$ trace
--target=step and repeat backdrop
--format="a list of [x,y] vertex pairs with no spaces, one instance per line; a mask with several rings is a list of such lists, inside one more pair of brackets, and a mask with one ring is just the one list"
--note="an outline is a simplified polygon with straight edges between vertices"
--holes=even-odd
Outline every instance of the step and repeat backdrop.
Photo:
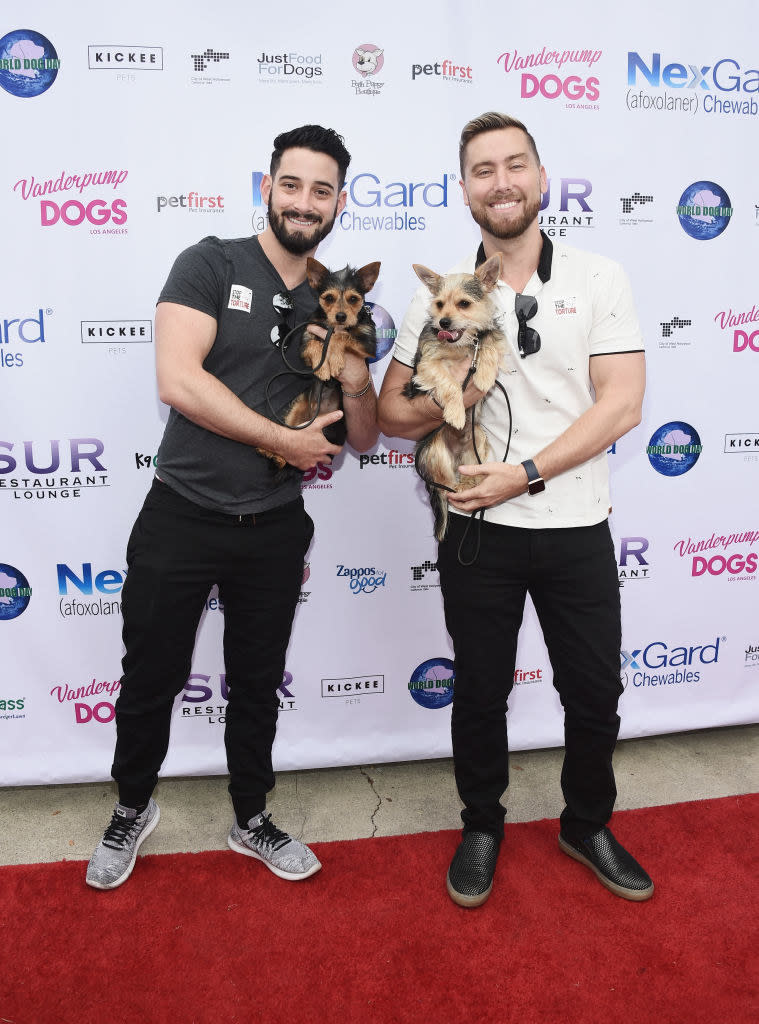
[[[5,142],[0,177],[3,235],[0,304],[0,785],[99,780],[109,777],[122,650],[120,604],[128,532],[147,491],[167,412],[155,393],[153,317],[156,298],[177,252],[205,236],[240,237],[266,227],[259,187],[276,133],[314,121],[340,130],[352,154],[345,209],[318,255],[329,266],[383,262],[371,299],[381,347],[371,370],[378,387],[389,363],[395,330],[418,283],[410,266],[417,261],[443,272],[476,246],[478,234],[461,199],[456,145],[462,124],[488,108],[524,119],[535,136],[550,181],[540,218],[548,236],[619,259],[630,275],[647,347],[649,381],[642,424],[611,448],[613,525],[623,606],[623,737],[757,721],[759,706],[759,411],[759,289],[756,272],[759,237],[759,14],[752,2],[639,4],[628,14],[594,2],[572,7],[546,0],[537,19],[515,4],[387,3],[370,11],[345,5],[323,18],[305,0],[293,0],[284,14],[250,3],[135,3],[119,8],[48,3],[4,3],[0,28],[0,117]],[[431,518],[410,442],[383,436],[373,452],[351,452],[305,476],[303,497],[316,524],[282,686],[275,764],[280,770],[449,755],[453,664],[443,619]],[[187,684],[177,701],[166,774],[222,773],[226,691],[221,639],[224,610],[214,589],[209,595]],[[561,745],[563,718],[533,609],[527,607],[509,716],[515,749]]]

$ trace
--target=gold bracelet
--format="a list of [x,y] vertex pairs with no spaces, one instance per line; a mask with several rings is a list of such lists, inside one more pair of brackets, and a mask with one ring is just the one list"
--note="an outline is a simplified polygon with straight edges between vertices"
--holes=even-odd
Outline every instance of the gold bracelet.
[[372,385],[372,378],[370,374],[369,376],[366,385],[359,391],[355,393],[348,393],[343,390],[343,397],[350,398],[359,398],[366,394],[369,390]]

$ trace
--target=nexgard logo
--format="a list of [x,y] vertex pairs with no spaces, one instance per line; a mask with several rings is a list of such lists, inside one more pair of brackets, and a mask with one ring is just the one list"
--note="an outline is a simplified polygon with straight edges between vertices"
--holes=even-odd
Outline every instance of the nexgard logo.
[[[713,65],[697,63],[665,62],[660,53],[654,51],[649,58],[631,50],[628,54],[627,93],[627,109],[637,109],[694,113],[701,107],[704,113],[756,116],[759,112],[759,104],[754,97],[759,90],[759,69],[744,69],[735,58],[722,58]],[[640,89],[636,92],[636,86],[677,91],[679,95],[663,94],[651,96]]]
[[430,210],[448,207],[449,185],[459,177],[454,173],[443,174],[439,180],[425,181],[396,181],[386,182],[372,172],[361,172],[352,178],[347,187],[349,204],[340,216],[338,223],[344,231],[424,231],[427,227],[427,216]]
[[46,320],[54,311],[49,308],[45,309],[39,308],[34,315],[12,317],[0,319],[0,368],[21,368],[24,364],[25,354],[30,351],[26,346],[45,343],[46,339],[45,334]]
[[722,646],[726,641],[726,637],[716,637],[713,643],[701,645],[669,647],[667,643],[660,640],[651,642],[643,648],[621,651],[621,669],[622,681],[626,687],[631,683],[634,688],[663,687],[675,684],[685,684],[698,683],[701,679],[704,666],[717,664]]
[[93,573],[92,562],[82,563],[81,568],[72,568],[63,562],[56,565],[60,615],[65,618],[74,617],[96,617],[120,614],[121,608],[120,595],[126,575],[126,570],[108,569]]

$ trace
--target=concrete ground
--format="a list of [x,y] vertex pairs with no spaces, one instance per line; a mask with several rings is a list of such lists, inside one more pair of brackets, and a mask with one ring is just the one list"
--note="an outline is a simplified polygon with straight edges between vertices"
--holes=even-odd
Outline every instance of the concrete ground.
[[[268,804],[276,824],[309,843],[460,828],[460,808],[450,759],[279,773]],[[759,792],[759,724],[620,741],[615,756],[618,797],[618,810]],[[110,818],[116,794],[113,783],[0,788],[0,865],[88,859]],[[224,848],[232,814],[224,777],[161,779],[154,794],[161,808],[161,824],[141,848],[144,853],[194,852]],[[511,757],[511,783],[508,795],[509,821],[557,818],[563,806],[559,784],[561,749],[514,752]]]

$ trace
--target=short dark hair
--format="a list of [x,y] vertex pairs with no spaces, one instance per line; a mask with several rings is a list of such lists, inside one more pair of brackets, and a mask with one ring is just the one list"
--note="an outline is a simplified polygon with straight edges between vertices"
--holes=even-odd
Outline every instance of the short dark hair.
[[339,189],[342,190],[351,158],[344,144],[344,139],[332,129],[325,128],[319,125],[305,125],[278,135],[275,139],[270,165],[270,176],[275,178],[283,153],[289,148],[306,148],[318,153],[323,153],[333,158],[338,166]]
[[463,128],[460,139],[459,148],[460,171],[462,179],[464,178],[464,162],[466,150],[469,142],[478,135],[491,131],[509,128],[515,128],[521,130],[525,135],[538,165],[540,167],[540,159],[536,145],[535,140],[521,121],[509,115],[500,112],[490,111],[470,120]]

